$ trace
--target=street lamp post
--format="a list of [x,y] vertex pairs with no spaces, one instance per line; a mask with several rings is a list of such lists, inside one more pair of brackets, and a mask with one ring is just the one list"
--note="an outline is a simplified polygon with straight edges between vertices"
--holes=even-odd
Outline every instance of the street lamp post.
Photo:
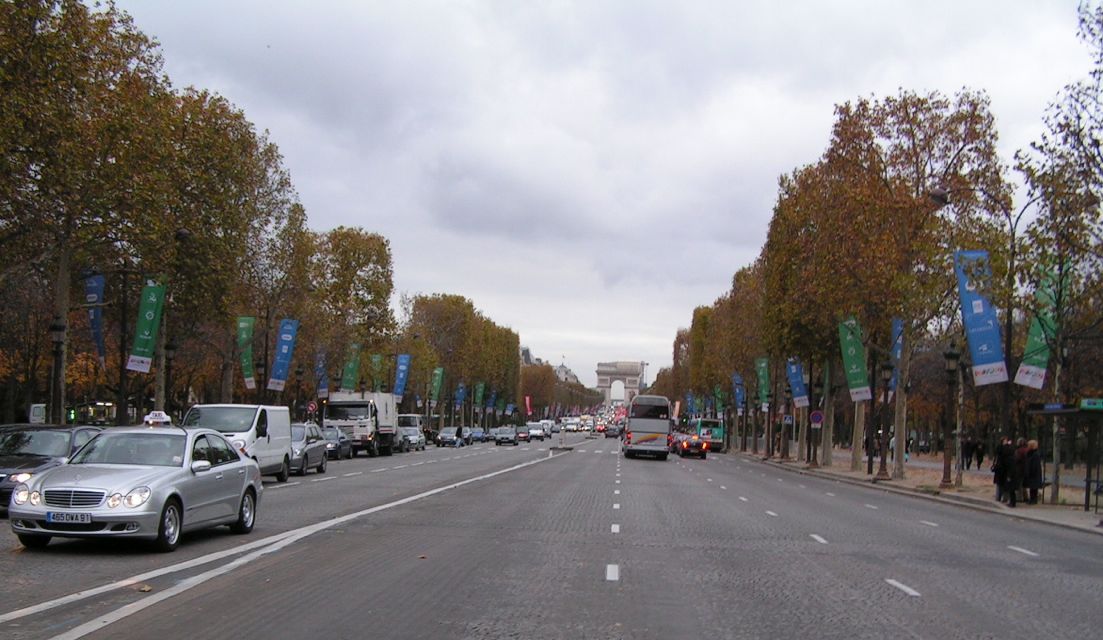
[[784,410],[782,419],[781,436],[782,438],[780,459],[783,461],[789,461],[789,442],[790,438],[789,425],[787,421],[790,417],[789,413],[792,394],[790,387],[787,385],[784,390],[784,403],[782,406]]
[[887,419],[886,412],[889,406],[888,399],[889,384],[891,380],[893,372],[893,366],[891,362],[887,361],[882,363],[880,369],[884,401],[882,405],[881,412],[879,439],[879,445],[880,459],[878,472],[874,481],[890,480],[891,478],[887,470],[886,460],[887,450],[886,442],[888,433],[887,428]]
[[53,322],[49,327],[50,338],[53,345],[51,374],[49,389],[49,421],[54,424],[64,424],[64,386],[63,382],[64,374],[62,363],[63,350],[66,334],[66,326],[63,318],[56,315]]
[[[818,451],[823,428],[822,423],[819,429],[813,429],[809,420],[809,446],[811,450],[811,459],[809,465],[810,468],[819,468]],[[813,387],[813,392],[816,399],[823,399],[824,386],[822,380],[817,380]],[[815,402],[810,402],[810,406],[815,407]]]
[[175,342],[170,339],[164,346],[165,370],[165,392],[164,402],[165,410],[171,417],[173,408],[172,379],[172,369],[177,350],[177,346]]
[[295,390],[293,402],[293,413],[298,419],[300,416],[302,382],[303,376],[305,372],[301,362],[296,368],[294,372],[295,378]]
[[[773,408],[773,393],[767,393],[766,399],[767,401],[764,416],[764,420],[765,452],[767,458],[771,458],[775,455],[773,434],[774,428],[771,409]],[[757,444],[757,436],[756,438],[756,446]]]
[[[953,388],[957,381],[959,373],[959,364],[961,353],[957,348],[955,342],[951,340],[948,350],[943,354],[946,362],[946,367],[948,395],[947,414],[953,405]],[[939,488],[944,490],[954,486],[951,477],[951,454],[949,446],[951,417],[947,415],[943,430],[943,476],[940,483]]]

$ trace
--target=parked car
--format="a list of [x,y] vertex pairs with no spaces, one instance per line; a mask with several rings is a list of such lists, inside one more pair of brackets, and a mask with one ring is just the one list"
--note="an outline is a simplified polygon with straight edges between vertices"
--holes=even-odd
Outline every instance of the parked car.
[[325,473],[328,459],[325,439],[322,435],[320,428],[312,423],[291,425],[291,436],[292,452],[291,465],[299,475],[306,475],[308,468],[315,468],[319,474]]
[[100,431],[98,426],[50,426],[39,424],[29,425],[6,425],[0,428],[0,512],[6,512],[14,489],[18,485],[26,482],[32,477],[60,464],[63,458],[70,456]]
[[335,427],[323,427],[322,434],[326,441],[326,449],[327,457],[333,459],[352,458],[352,449],[351,442],[343,431]]
[[215,430],[157,427],[113,428],[100,432],[75,454],[69,462],[35,475],[15,488],[9,512],[11,530],[26,548],[43,548],[55,537],[92,538],[130,538],[151,540],[159,551],[172,551],[178,546],[182,533],[226,524],[236,533],[251,533],[263,489],[259,466]]
[[426,450],[426,440],[421,430],[417,426],[407,427],[403,427],[399,426],[399,431],[403,446],[403,450]]
[[511,426],[502,426],[494,430],[494,441],[496,445],[509,444],[515,446],[518,444],[518,435],[515,427]]
[[483,429],[478,427],[475,427],[470,430],[471,434],[471,438],[472,442],[486,442],[488,438],[486,433]]
[[185,427],[204,427],[218,430],[238,449],[257,461],[265,475],[275,475],[278,482],[286,482],[292,469],[290,419],[289,408],[281,406],[214,404],[214,405],[193,405],[185,415],[181,425]]

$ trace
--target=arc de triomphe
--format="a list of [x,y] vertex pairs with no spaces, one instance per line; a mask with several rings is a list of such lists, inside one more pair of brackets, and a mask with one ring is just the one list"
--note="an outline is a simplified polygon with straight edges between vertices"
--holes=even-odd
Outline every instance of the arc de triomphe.
[[598,390],[603,393],[605,405],[611,402],[610,394],[612,382],[619,380],[625,384],[625,403],[630,402],[632,398],[639,394],[641,377],[643,373],[643,362],[637,361],[619,361],[615,362],[599,362],[596,369]]

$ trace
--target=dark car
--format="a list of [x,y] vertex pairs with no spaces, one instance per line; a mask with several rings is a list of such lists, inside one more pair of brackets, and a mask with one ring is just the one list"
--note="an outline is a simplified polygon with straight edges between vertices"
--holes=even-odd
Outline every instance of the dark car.
[[438,447],[443,446],[463,446],[467,444],[466,439],[463,434],[457,436],[457,432],[461,427],[444,427],[438,434],[436,444]]
[[13,489],[33,476],[59,464],[62,458],[67,458],[102,430],[98,427],[89,426],[8,425],[0,428],[0,512],[7,512]]
[[352,453],[351,442],[345,434],[339,429],[335,427],[323,427],[322,432],[326,442],[326,454],[331,459],[352,458]]
[[327,442],[323,436],[319,427],[314,424],[291,424],[291,444],[292,450],[291,467],[297,470],[298,475],[306,475],[308,468],[316,468],[318,474],[325,473],[328,459]]
[[674,443],[675,451],[680,457],[695,456],[705,459],[709,448],[708,441],[695,434],[691,435],[685,434],[683,437],[676,439]]
[[621,426],[617,424],[611,424],[605,427],[604,434],[606,438],[619,438],[621,434]]
[[487,433],[481,428],[475,427],[470,430],[470,434],[472,442],[487,442]]

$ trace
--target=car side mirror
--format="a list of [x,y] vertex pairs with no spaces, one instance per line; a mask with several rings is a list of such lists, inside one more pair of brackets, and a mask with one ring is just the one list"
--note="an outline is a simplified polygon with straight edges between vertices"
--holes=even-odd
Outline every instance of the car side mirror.
[[210,470],[212,465],[210,461],[206,460],[198,460],[192,462],[191,468],[192,472],[197,474],[203,472]]

